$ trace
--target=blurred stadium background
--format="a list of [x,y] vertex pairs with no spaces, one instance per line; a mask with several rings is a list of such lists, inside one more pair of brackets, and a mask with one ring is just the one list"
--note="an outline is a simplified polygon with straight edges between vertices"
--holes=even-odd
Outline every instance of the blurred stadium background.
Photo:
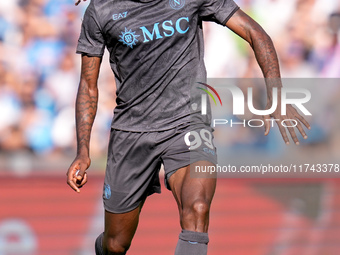
[[[115,101],[114,81],[106,56],[103,62],[100,78],[100,102],[91,142],[91,155],[93,162],[89,173],[90,181],[78,196],[66,184],[65,173],[75,154],[74,105],[80,70],[80,57],[74,52],[86,3],[74,8],[74,0],[12,0],[0,2],[0,255],[81,255],[94,254],[93,241],[103,228],[103,213],[101,195],[109,128]],[[340,183],[335,179],[316,180],[254,179],[219,179],[215,199],[212,205],[209,254],[260,255],[340,255]],[[283,77],[306,78],[340,78],[340,4],[338,0],[237,0],[238,4],[264,27],[273,40],[278,52]],[[142,212],[140,224],[129,254],[173,254],[180,228],[178,223],[176,205],[169,192],[163,188],[163,195],[155,195],[148,199]],[[206,63],[209,77],[262,77],[250,48],[228,30],[211,23],[205,23]],[[340,158],[339,118],[331,125],[318,125],[323,135],[317,139],[312,139],[305,144],[304,150],[307,160],[309,152],[320,152]],[[340,85],[330,90],[330,112],[339,113]],[[226,143],[231,150],[243,143],[257,151],[258,142],[234,137]],[[237,137],[245,137],[243,133],[238,133]]]

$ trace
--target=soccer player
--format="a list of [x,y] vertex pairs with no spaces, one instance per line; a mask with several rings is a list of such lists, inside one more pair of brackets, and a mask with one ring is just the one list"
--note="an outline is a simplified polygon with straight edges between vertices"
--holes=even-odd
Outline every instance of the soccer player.
[[[108,158],[103,193],[105,212],[105,229],[95,242],[96,254],[125,254],[129,248],[137,227],[141,209],[147,196],[160,191],[159,176],[160,165],[164,165],[166,187],[171,190],[178,206],[182,231],[175,251],[175,255],[200,255],[207,254],[209,214],[210,206],[215,190],[216,178],[190,178],[190,166],[211,166],[216,164],[216,152],[212,140],[213,136],[210,124],[210,114],[204,115],[200,114],[200,100],[202,91],[195,88],[207,79],[203,58],[203,46],[202,21],[213,21],[229,28],[248,42],[254,51],[259,65],[267,81],[268,105],[271,105],[271,95],[273,87],[281,88],[278,59],[271,39],[258,24],[248,16],[231,0],[92,0],[85,13],[77,50],[82,56],[81,77],[76,102],[77,155],[67,173],[69,186],[77,192],[87,181],[86,171],[90,165],[89,149],[91,128],[96,114],[98,97],[97,81],[105,46],[110,54],[110,64],[116,80],[117,96],[108,150]],[[299,121],[297,128],[305,139],[307,137],[300,122],[309,127],[308,123],[297,112],[293,107],[288,106],[287,116],[281,116],[278,110],[272,115],[276,120],[295,119]],[[280,130],[285,142],[290,143],[285,129],[280,125]],[[294,143],[299,143],[293,128],[288,128]],[[264,134],[268,134],[270,127],[268,123]],[[272,116],[264,116],[268,119]]]

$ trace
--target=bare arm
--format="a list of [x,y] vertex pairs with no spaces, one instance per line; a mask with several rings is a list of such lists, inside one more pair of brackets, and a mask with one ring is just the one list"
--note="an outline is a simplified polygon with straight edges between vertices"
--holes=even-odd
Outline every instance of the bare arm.
[[94,120],[97,112],[98,92],[97,82],[101,63],[101,58],[95,57],[82,56],[81,76],[76,101],[76,122],[77,144],[77,155],[70,167],[67,173],[68,179],[67,183],[76,191],[80,192],[79,188],[85,184],[87,180],[87,176],[85,172],[90,165],[89,149],[91,132]]
[[[301,121],[307,128],[311,129],[308,123],[291,105],[287,106],[287,115],[283,116],[279,113],[281,112],[280,101],[282,84],[278,59],[275,48],[271,39],[259,24],[241,10],[239,10],[227,21],[226,26],[249,43],[254,52],[257,61],[265,78],[267,90],[267,109],[272,105],[272,92],[274,87],[278,88],[279,93],[278,98],[279,101],[277,109],[271,116],[264,116],[264,120],[274,117],[277,123],[281,134],[286,144],[289,144],[289,140],[285,128],[278,123],[285,119],[296,119],[298,122],[297,129],[306,140],[307,136],[300,123]],[[298,139],[293,128],[291,126],[288,130],[292,138],[296,144],[299,144]],[[265,135],[268,135],[270,129],[270,125],[268,121],[265,121]]]
[[82,56],[82,62],[81,77],[77,95],[76,104],[76,120],[77,142],[77,154],[89,156],[89,148],[90,136],[92,127],[96,114],[97,110],[98,94],[97,82],[100,68],[101,58],[96,57],[92,57]]
[[[228,21],[226,24],[228,28],[229,28],[249,43],[255,54],[256,59],[262,71],[265,78],[280,78],[280,72],[277,54],[271,39],[261,26],[257,23],[250,17],[241,10],[238,10]],[[278,86],[281,86],[281,82],[279,82]],[[280,79],[276,79],[274,80],[280,81]]]

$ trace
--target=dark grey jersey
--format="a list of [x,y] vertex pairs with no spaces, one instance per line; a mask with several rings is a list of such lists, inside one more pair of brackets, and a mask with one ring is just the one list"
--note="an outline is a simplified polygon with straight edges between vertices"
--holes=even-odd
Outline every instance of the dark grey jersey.
[[110,54],[110,63],[116,79],[117,91],[117,106],[114,111],[112,127],[117,129],[131,131],[156,131],[169,129],[184,124],[189,124],[196,113],[198,121],[209,122],[209,115],[201,115],[199,106],[201,90],[197,89],[199,82],[206,82],[206,72],[203,60],[203,45],[202,20],[212,21],[224,25],[239,7],[231,0],[92,0],[84,16],[77,52],[94,56],[102,56],[106,46]]

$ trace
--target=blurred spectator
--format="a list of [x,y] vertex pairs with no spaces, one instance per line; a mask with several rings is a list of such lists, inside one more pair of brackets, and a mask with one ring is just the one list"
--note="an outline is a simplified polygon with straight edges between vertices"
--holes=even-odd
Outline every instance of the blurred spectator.
[[327,59],[324,64],[323,66],[322,75],[325,77],[340,77],[340,9],[339,11],[331,14],[329,18],[329,32],[331,35],[329,46],[327,50],[328,50]]
[[75,101],[77,89],[77,85],[79,81],[79,74],[74,70],[77,70],[75,64],[74,53],[70,50],[65,50],[59,57],[60,62],[57,69],[50,75],[45,79],[44,86],[52,96],[56,104],[57,109],[60,110],[65,107],[72,106],[75,104]]

